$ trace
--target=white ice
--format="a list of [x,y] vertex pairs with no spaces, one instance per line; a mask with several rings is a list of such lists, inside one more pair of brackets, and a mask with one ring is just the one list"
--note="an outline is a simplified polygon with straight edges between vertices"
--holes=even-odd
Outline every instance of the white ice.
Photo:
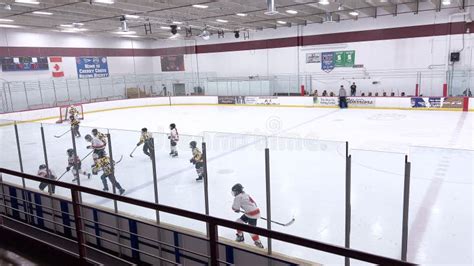
[[[210,214],[232,220],[239,218],[231,209],[232,197],[230,191],[232,185],[238,182],[255,198],[265,216],[266,210],[264,147],[270,148],[271,176],[271,207],[273,219],[286,223],[295,215],[296,222],[288,227],[273,225],[272,229],[320,241],[344,246],[345,146],[348,140],[352,159],[352,221],[351,244],[353,248],[395,258],[400,257],[404,167],[405,154],[412,163],[408,260],[423,264],[472,264],[473,150],[474,114],[458,112],[295,108],[208,106],[182,106],[129,109],[87,114],[81,125],[81,132],[84,136],[93,128],[109,128],[112,139],[113,155],[116,161],[123,155],[123,160],[116,168],[117,179],[127,191],[125,196],[154,201],[153,177],[151,161],[138,148],[133,159],[128,156],[138,141],[140,129],[145,126],[155,134],[159,203],[204,213],[204,197],[203,184],[195,181],[196,173],[189,161],[191,154],[187,144],[193,139],[200,144],[204,138],[208,147],[208,163]],[[38,165],[44,162],[39,123],[19,124],[20,139],[25,173],[36,173]],[[55,121],[44,121],[49,166],[59,175],[64,172],[66,165],[66,149],[72,147],[70,134],[60,139],[53,137],[68,130],[68,125],[47,124]],[[343,264],[343,258],[275,241],[273,248],[278,252],[325,264]],[[0,127],[1,149],[0,166],[19,170],[13,127]],[[181,139],[178,145],[179,158],[170,158],[167,136],[156,132],[167,132],[169,123],[176,123]],[[205,232],[205,224],[161,213],[161,221]],[[138,216],[155,219],[155,212],[119,203],[119,210]],[[112,202],[86,195],[82,195],[85,202],[112,208]],[[102,184],[98,175],[89,180],[81,177],[81,185],[102,189]],[[77,139],[78,154],[82,157],[87,153],[85,140]],[[220,227],[220,236],[234,239],[234,231]],[[88,170],[92,161],[90,157],[83,162],[83,168]],[[61,180],[71,183],[72,175],[68,172]],[[58,194],[70,197],[67,190],[57,189]],[[17,178],[5,177],[7,181],[22,183]],[[27,182],[27,186],[37,187],[36,182]],[[250,236],[246,235],[246,242],[252,245]],[[259,226],[266,227],[265,221],[259,221]]]

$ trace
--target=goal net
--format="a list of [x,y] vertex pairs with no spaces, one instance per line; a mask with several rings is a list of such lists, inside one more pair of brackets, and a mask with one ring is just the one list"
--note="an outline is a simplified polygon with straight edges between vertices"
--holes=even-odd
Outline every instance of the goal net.
[[57,122],[58,123],[62,123],[66,121],[69,121],[69,118],[71,114],[71,107],[74,107],[77,111],[77,118],[81,120],[84,119],[83,112],[83,108],[82,104],[72,104],[74,105],[60,106],[59,108],[60,112],[59,119]]

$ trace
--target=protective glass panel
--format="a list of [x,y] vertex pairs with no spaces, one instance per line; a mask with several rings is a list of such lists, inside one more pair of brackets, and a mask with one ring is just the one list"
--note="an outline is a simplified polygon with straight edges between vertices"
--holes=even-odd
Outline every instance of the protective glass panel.
[[351,153],[351,208],[352,212],[351,229],[351,247],[366,252],[398,259],[400,259],[402,230],[404,178],[405,154],[352,149]]
[[461,150],[421,147],[411,147],[409,160],[412,164],[411,171],[410,205],[409,212],[408,260],[419,264],[433,264],[437,263],[446,265],[463,264],[472,264],[473,258],[473,230],[472,226],[473,220],[473,202],[474,150]]
[[[345,197],[345,143],[320,140],[274,137],[269,137],[268,146],[270,150],[272,223],[272,230],[279,231],[306,238],[336,245],[344,245]],[[287,254],[288,249],[283,242],[274,247],[275,251]],[[324,261],[330,258],[325,258],[326,253],[319,253],[318,258]],[[301,251],[295,250],[291,254],[299,253]],[[313,259],[314,257],[302,257],[306,259]]]
[[[41,123],[18,123],[18,129],[19,141],[21,150],[23,166],[25,173],[33,175],[37,175],[40,165],[45,164],[44,151],[42,142],[41,131]],[[38,190],[39,186],[39,182],[34,181],[30,180],[25,180],[26,187],[33,189]],[[45,191],[48,191],[48,188],[44,188]]]
[[[17,171],[20,171],[20,164],[17,149],[17,145],[15,133],[14,122],[6,120],[0,120],[0,150],[2,151],[0,154],[0,167]],[[21,184],[21,179],[16,177],[11,177],[3,174],[3,181],[10,182],[16,184]]]
[[[232,188],[235,184],[239,183],[243,186],[243,190],[249,195],[256,204],[261,213],[266,213],[265,165],[265,156],[266,138],[262,136],[258,136],[211,132],[204,132],[204,139],[207,144],[207,168],[209,184],[209,203],[210,215],[219,217],[234,221],[243,216],[243,213],[237,213],[233,211],[234,197],[232,194]],[[224,229],[218,234],[229,239],[235,239],[235,231],[228,229]],[[262,221],[258,221],[257,226],[262,227],[267,227]],[[239,204],[235,204],[239,208]]]

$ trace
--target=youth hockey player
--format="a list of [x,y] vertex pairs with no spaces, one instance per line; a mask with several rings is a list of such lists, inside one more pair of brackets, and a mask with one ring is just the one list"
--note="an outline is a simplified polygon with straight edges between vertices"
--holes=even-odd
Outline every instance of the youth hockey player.
[[92,136],[99,139],[100,140],[106,145],[107,143],[107,136],[104,134],[100,132],[96,129],[92,129]]
[[102,155],[96,161],[95,159],[95,163],[92,167],[92,174],[97,175],[99,171],[103,171],[101,178],[103,185],[103,191],[109,191],[108,187],[107,178],[109,179],[114,187],[118,189],[120,195],[123,195],[125,191],[117,181],[115,177],[112,172],[112,168],[110,159],[108,156]]
[[137,146],[144,144],[143,149],[144,154],[148,155],[151,158],[150,150],[154,149],[153,142],[153,138],[152,133],[147,131],[147,128],[142,128],[141,133],[140,141],[137,144]]
[[196,181],[200,181],[203,180],[204,171],[203,166],[204,166],[203,161],[202,155],[201,151],[197,148],[197,144],[196,141],[191,141],[189,145],[192,150],[192,154],[193,156],[190,160],[190,162],[194,164],[196,169],[197,175],[198,173],[198,178],[196,178]]
[[101,157],[106,155],[105,146],[106,148],[106,143],[105,143],[101,140],[100,139],[95,137],[94,138],[90,135],[88,133],[85,137],[85,139],[86,141],[91,143],[91,145],[87,146],[87,149],[93,149],[93,159],[96,160]]
[[175,124],[173,123],[169,125],[170,129],[170,134],[168,137],[169,140],[170,138],[170,147],[171,151],[170,152],[170,156],[175,157],[179,156],[178,155],[177,148],[177,143],[179,140],[179,135]]
[[[244,213],[236,222],[248,224],[252,226],[257,226],[257,221],[260,217],[260,211],[252,197],[243,191],[243,186],[237,182],[232,188],[232,195],[234,196],[234,200],[232,208],[236,213],[240,213],[241,208]],[[264,247],[260,240],[258,235],[251,234],[253,240],[255,245],[260,248],[264,248]],[[236,242],[244,242],[244,236],[242,231],[237,231],[236,238]]]
[[80,122],[75,116],[71,115],[70,118],[71,129],[73,133],[74,136],[78,138],[82,136],[81,135],[79,131],[79,126]]
[[66,171],[70,171],[72,167],[72,173],[74,177],[73,182],[77,181],[79,174],[81,174],[88,177],[89,180],[90,178],[91,174],[81,169],[82,162],[78,156],[74,156],[74,151],[73,149],[69,149],[67,150],[68,160],[68,165],[66,169]]
[[[49,170],[45,164],[41,164],[37,173],[38,176],[49,179],[56,180],[57,178],[53,171]],[[47,185],[48,187],[48,192],[54,194],[55,192],[55,185],[53,185],[49,186],[48,185],[48,183],[42,182],[39,184],[39,188],[42,192]]]
[[75,119],[78,119],[79,113],[79,112],[75,106],[73,105],[71,105],[68,109],[69,117],[72,116],[74,116]]

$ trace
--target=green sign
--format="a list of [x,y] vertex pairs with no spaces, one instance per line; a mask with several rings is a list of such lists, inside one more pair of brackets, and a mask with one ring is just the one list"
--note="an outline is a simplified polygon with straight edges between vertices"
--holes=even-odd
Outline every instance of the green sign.
[[355,51],[353,50],[351,51],[342,51],[334,52],[334,59],[335,67],[353,67],[355,60]]

